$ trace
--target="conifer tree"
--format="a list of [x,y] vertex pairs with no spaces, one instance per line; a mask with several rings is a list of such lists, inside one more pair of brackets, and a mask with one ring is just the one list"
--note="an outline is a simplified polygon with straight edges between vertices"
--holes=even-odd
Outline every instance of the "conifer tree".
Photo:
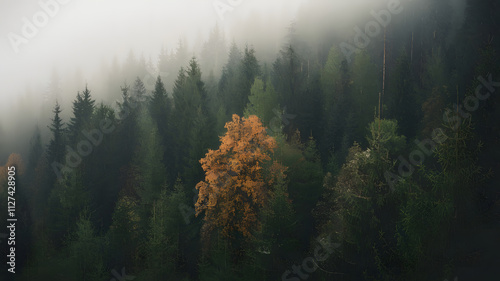
[[86,87],[82,94],[78,93],[75,101],[73,101],[73,105],[72,109],[73,113],[73,117],[71,117],[68,127],[70,142],[76,144],[82,138],[81,131],[87,127],[90,124],[95,105],[95,100],[93,100],[87,86]]

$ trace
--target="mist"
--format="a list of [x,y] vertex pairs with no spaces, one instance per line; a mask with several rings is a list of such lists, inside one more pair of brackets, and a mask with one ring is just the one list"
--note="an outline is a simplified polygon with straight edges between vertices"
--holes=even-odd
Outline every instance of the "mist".
[[[494,275],[500,244],[495,240],[489,248],[482,236],[498,237],[500,216],[499,165],[499,96],[493,93],[500,84],[499,4],[492,0],[111,0],[66,0],[12,1],[0,0],[0,200],[0,208],[11,198],[9,166],[22,167],[18,174],[19,229],[16,239],[24,241],[16,255],[21,281],[40,273],[43,279],[56,273],[86,280],[109,280],[125,267],[141,280],[157,280],[166,276],[174,280],[279,280],[331,280],[343,275],[346,280],[401,280],[428,277],[433,280],[466,279],[484,269],[484,276]],[[0,219],[9,220],[4,211]]]
[[[212,29],[219,28],[227,51],[232,41],[241,47],[248,45],[255,47],[259,60],[272,64],[273,58],[286,41],[286,35],[292,23],[296,23],[297,33],[313,48],[318,51],[320,39],[343,40],[351,40],[353,25],[366,23],[370,16],[370,11],[385,8],[387,1],[380,0],[332,1],[321,0],[265,1],[153,1],[42,1],[38,2],[25,0],[13,2],[1,1],[0,33],[4,34],[0,43],[0,79],[3,89],[0,94],[0,109],[1,155],[4,160],[9,150],[26,152],[23,147],[28,141],[35,125],[40,126],[46,138],[47,110],[53,107],[56,97],[63,108],[63,116],[69,117],[71,102],[77,93],[87,85],[98,101],[112,102],[113,94],[108,93],[103,84],[113,63],[123,64],[131,52],[139,59],[143,58],[149,63],[152,75],[158,72],[158,57],[162,49],[174,54],[182,39],[185,43],[190,56],[198,56]],[[465,0],[453,0],[454,29],[459,29]],[[425,1],[415,1],[411,3],[412,17],[416,18],[429,12],[425,10]],[[56,76],[61,96],[55,97],[50,88],[51,82]],[[32,38],[24,37],[23,32],[28,32]],[[35,17],[45,12],[47,19],[43,16]],[[177,73],[170,73],[172,80]]]
[[[36,124],[46,133],[47,119],[47,110],[53,107],[56,98],[62,107],[64,116],[69,117],[71,103],[77,92],[88,86],[98,101],[111,102],[110,94],[103,84],[113,63],[123,64],[132,51],[137,59],[144,58],[150,65],[151,73],[158,72],[158,57],[162,48],[170,53],[175,52],[180,40],[184,40],[190,56],[198,56],[212,29],[219,28],[227,51],[232,41],[241,47],[248,45],[255,47],[259,60],[271,64],[275,55],[287,40],[286,35],[291,24],[295,22],[298,33],[315,50],[321,47],[315,44],[326,38],[328,42],[351,40],[353,25],[366,23],[370,16],[370,11],[385,8],[387,1],[358,0],[354,1],[299,0],[287,1],[203,1],[199,0],[181,1],[59,1],[23,1],[13,2],[1,1],[0,33],[4,34],[0,43],[0,79],[3,89],[0,94],[0,127],[2,148],[0,155],[4,160],[9,151],[23,151]],[[454,29],[460,29],[465,0],[452,0]],[[426,1],[415,1],[404,12],[411,10],[414,19],[429,13],[425,8]],[[56,76],[59,81],[60,96],[55,97],[50,88],[51,82]],[[32,38],[25,37],[22,32],[27,32]],[[45,12],[47,19],[43,16],[35,17]],[[170,73],[172,80],[177,73]],[[217,74],[222,69],[218,64]]]

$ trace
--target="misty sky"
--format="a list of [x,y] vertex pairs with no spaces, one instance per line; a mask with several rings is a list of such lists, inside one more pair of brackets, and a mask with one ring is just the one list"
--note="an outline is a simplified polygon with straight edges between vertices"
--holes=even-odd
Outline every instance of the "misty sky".
[[[353,18],[369,16],[370,9],[384,8],[389,0],[242,0],[144,0],[140,1],[124,0],[43,0],[39,1],[27,0],[0,0],[0,131],[6,132],[15,128],[17,120],[8,119],[12,111],[26,111],[30,118],[36,117],[42,103],[47,102],[43,98],[49,86],[51,73],[57,70],[63,83],[67,84],[78,74],[94,90],[103,63],[111,63],[114,57],[123,62],[131,49],[138,56],[142,55],[156,65],[161,46],[171,50],[176,48],[180,38],[186,39],[190,50],[202,45],[216,24],[223,30],[228,44],[234,40],[240,47],[246,43],[255,45],[258,59],[262,60],[264,55],[258,46],[273,47],[268,52],[274,55],[280,49],[289,25],[293,21],[309,22],[310,34],[325,32],[329,28],[335,32],[352,33]],[[34,24],[33,16],[45,11],[40,3],[57,3],[58,8],[48,19],[46,25],[38,28],[33,38],[24,38],[23,29],[26,25],[25,19]],[[73,100],[77,91],[83,90],[79,84],[62,93],[67,101]],[[221,17],[213,6],[215,2],[234,6]],[[465,0],[453,0],[455,10],[449,14],[457,16]],[[11,41],[14,35],[25,41],[14,47]],[[93,91],[93,95],[99,102],[99,91]],[[64,112],[69,113],[71,108],[63,108]],[[298,11],[303,16],[297,20]],[[51,103],[47,108],[53,108]]]
[[26,43],[19,44],[19,53],[15,52],[9,39],[9,32],[22,36],[23,18],[28,18],[32,22],[33,15],[43,10],[38,1],[11,1],[1,0],[0,5],[0,59],[1,63],[0,74],[2,89],[0,93],[0,111],[9,108],[19,95],[23,95],[29,86],[33,92],[41,93],[45,89],[36,89],[46,83],[54,67],[58,72],[70,74],[78,68],[83,69],[84,77],[104,60],[111,60],[115,55],[121,60],[132,49],[155,62],[162,45],[170,49],[175,48],[180,37],[185,37],[192,46],[199,36],[205,37],[216,22],[228,32],[233,23],[248,17],[257,12],[264,17],[280,18],[283,23],[290,22],[301,0],[256,1],[243,1],[232,10],[224,13],[221,19],[213,6],[213,1],[195,0],[160,1],[156,0],[135,1],[111,0],[104,1],[90,0],[71,0],[66,4],[59,4],[59,10],[49,20],[46,26],[39,28],[38,33]]

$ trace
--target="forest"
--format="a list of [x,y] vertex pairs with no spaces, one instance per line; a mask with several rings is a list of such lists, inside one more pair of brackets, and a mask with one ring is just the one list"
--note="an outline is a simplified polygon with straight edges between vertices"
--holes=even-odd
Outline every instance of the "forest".
[[[17,151],[6,146],[8,130],[0,128],[0,232],[1,280],[203,280],[498,280],[500,273],[500,123],[500,42],[499,3],[492,0],[466,1],[461,26],[450,17],[453,1],[398,1],[390,0],[344,27],[348,36],[327,32],[327,27],[311,38],[308,9],[322,1],[310,1],[299,10],[295,20],[286,24],[282,41],[238,42],[226,35],[223,23],[210,24],[210,32],[197,49],[181,38],[172,50],[163,47],[156,58],[147,60],[139,50],[131,50],[123,61],[116,58],[101,68],[100,79],[87,78],[80,88],[62,88],[63,77],[53,71],[40,115],[29,120],[29,137],[18,140],[24,148]],[[278,44],[276,53],[260,47]],[[8,216],[17,218],[14,231]]]

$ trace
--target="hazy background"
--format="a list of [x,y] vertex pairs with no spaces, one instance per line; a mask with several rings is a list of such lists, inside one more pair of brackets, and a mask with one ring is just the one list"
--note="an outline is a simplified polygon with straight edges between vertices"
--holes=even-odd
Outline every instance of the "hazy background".
[[[328,36],[338,41],[351,41],[353,25],[364,26],[371,10],[385,8],[390,0],[357,0],[353,1],[337,0],[244,0],[240,1],[184,0],[170,0],[166,1],[152,0],[135,1],[127,0],[72,0],[65,4],[59,4],[59,10],[46,26],[39,28],[38,34],[19,46],[19,53],[15,52],[9,40],[9,33],[21,35],[25,17],[31,21],[34,14],[42,10],[39,2],[26,0],[14,1],[0,0],[0,163],[4,163],[10,152],[24,152],[36,124],[41,128],[45,144],[47,140],[46,128],[56,99],[50,92],[51,82],[54,76],[58,77],[60,90],[58,99],[62,106],[64,120],[71,114],[71,102],[87,83],[98,103],[102,100],[108,103],[110,94],[104,85],[114,64],[122,65],[132,51],[137,59],[143,57],[150,65],[153,72],[157,71],[158,57],[162,48],[169,52],[175,52],[180,40],[186,43],[190,56],[198,56],[212,29],[217,25],[223,34],[227,51],[232,41],[241,48],[247,43],[255,46],[257,58],[262,62],[270,64],[285,41],[291,22],[300,22],[298,33],[315,48],[322,48],[314,45],[318,38]],[[414,24],[419,24],[420,12],[426,12],[426,4],[429,0],[415,1],[410,4],[420,8],[405,9],[404,16],[415,19]],[[455,29],[460,28],[465,0],[454,0],[450,16],[453,20]],[[213,6],[217,1],[226,5],[230,2],[237,4],[221,18]],[[410,5],[409,0],[402,0],[402,5]],[[173,79],[178,73],[169,73]],[[423,17],[420,24],[425,24]]]

